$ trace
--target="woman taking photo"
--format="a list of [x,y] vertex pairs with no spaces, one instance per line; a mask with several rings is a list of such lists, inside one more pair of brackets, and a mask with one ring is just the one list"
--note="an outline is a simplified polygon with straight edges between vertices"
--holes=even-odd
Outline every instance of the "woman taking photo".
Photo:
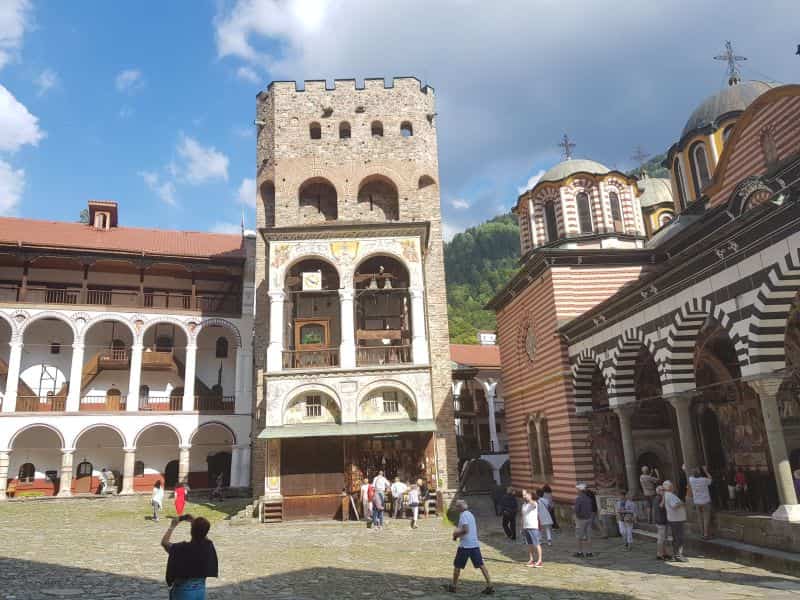
[[[161,545],[169,555],[166,572],[166,582],[170,589],[169,600],[206,600],[206,590],[205,581],[207,577],[218,577],[218,559],[213,543],[206,538],[210,528],[210,522],[203,517],[193,518],[190,514],[173,520],[162,538]],[[191,522],[191,540],[187,542],[171,543],[170,536],[181,520]]]

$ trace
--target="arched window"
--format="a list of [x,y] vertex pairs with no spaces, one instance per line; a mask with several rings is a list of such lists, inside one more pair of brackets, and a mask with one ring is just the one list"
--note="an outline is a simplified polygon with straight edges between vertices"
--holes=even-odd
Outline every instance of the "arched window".
[[321,139],[322,136],[320,124],[316,122],[312,122],[309,127],[310,138],[316,140]]
[[220,359],[228,358],[228,353],[229,349],[228,340],[223,336],[221,336],[216,339],[215,356],[217,358],[222,358]]
[[261,185],[260,192],[261,200],[264,212],[264,221],[266,227],[274,227],[275,223],[275,187],[272,181],[266,181]]
[[592,233],[593,229],[591,213],[591,206],[587,192],[578,192],[576,199],[578,214],[580,233]]
[[543,473],[545,476],[549,476],[553,474],[553,469],[552,458],[550,448],[549,428],[546,418],[542,418],[539,422],[539,432],[541,440],[541,445],[540,449],[541,455]]
[[145,466],[143,461],[139,460],[137,460],[134,464],[134,474],[133,472],[134,477],[143,477],[144,475],[144,468]]
[[351,138],[351,128],[349,122],[341,122],[339,125],[339,139],[347,139]]
[[372,137],[383,137],[383,124],[379,121],[373,121],[371,125],[371,133]]
[[542,474],[541,458],[539,444],[539,439],[535,420],[531,418],[528,423],[528,436],[529,454],[531,469],[531,474],[533,478]]
[[338,215],[337,196],[336,190],[330,182],[322,178],[317,177],[304,182],[299,189],[299,206],[301,216],[304,222],[309,223],[336,220]]
[[611,191],[609,194],[610,205],[614,231],[619,232],[624,232],[624,226],[620,201],[617,192]]
[[686,196],[685,182],[679,158],[677,156],[673,163],[673,173],[675,180],[679,203],[681,210],[685,208],[687,203]]
[[662,227],[668,224],[672,221],[673,217],[673,214],[669,212],[664,212],[666,213],[662,213],[659,217],[659,226]]
[[50,353],[55,355],[56,354],[60,354],[61,346],[60,342],[55,341],[50,343]]
[[724,128],[722,136],[723,144],[726,144],[730,136],[733,132],[734,128],[734,124],[731,124]]
[[554,203],[553,201],[547,201],[544,205],[544,213],[547,236],[547,242],[554,242],[558,237],[558,232],[556,215]]
[[698,198],[702,195],[702,191],[710,181],[711,178],[705,149],[705,145],[701,142],[697,142],[692,147],[690,152],[691,158],[693,175],[696,198]]
[[400,126],[401,135],[404,137],[410,137],[413,135],[413,131],[412,124],[407,121],[403,121]]
[[18,474],[18,481],[21,483],[32,483],[35,478],[35,467],[33,463],[28,462],[21,465]]

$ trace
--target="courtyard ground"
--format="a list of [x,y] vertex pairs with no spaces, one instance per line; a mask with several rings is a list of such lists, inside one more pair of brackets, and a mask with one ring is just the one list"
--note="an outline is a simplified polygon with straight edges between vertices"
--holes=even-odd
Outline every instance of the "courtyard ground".
[[[393,600],[454,597],[441,589],[450,576],[455,544],[450,539],[451,528],[440,519],[421,520],[420,529],[411,531],[407,521],[389,522],[386,531],[374,532],[357,523],[287,523],[275,525],[230,525],[227,516],[241,508],[241,501],[214,506],[191,504],[186,511],[212,519],[212,534],[220,559],[220,579],[209,579],[209,599],[261,599],[384,598]],[[0,598],[20,600],[58,598],[147,600],[168,597],[163,577],[167,557],[158,543],[169,522],[164,517],[158,524],[149,520],[147,498],[111,498],[96,500],[9,502],[0,505]],[[631,598],[691,598],[718,599],[744,598],[797,599],[800,595],[800,579],[724,561],[693,557],[685,564],[665,564],[655,560],[653,544],[637,540],[633,553],[621,552],[619,539],[597,541],[594,560],[573,559],[573,537],[566,532],[559,535],[552,548],[545,547],[545,568],[525,568],[525,547],[506,540],[496,523],[482,521],[478,524],[484,553],[497,590],[496,597],[619,600]],[[470,567],[465,573],[457,597],[478,597],[483,586],[480,573]],[[188,526],[181,523],[173,540],[187,538]]]

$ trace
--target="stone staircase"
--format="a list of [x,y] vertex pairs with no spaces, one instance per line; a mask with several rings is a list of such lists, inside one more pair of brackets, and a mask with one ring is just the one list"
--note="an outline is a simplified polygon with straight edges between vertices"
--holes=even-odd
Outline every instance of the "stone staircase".
[[279,523],[283,521],[283,507],[282,500],[278,499],[269,499],[262,497],[255,498],[245,507],[230,517],[231,524],[241,524],[262,522],[265,523]]

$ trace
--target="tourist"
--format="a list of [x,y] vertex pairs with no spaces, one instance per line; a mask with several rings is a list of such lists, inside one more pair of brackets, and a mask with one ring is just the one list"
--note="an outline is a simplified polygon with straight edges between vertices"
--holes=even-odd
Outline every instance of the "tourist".
[[[535,493],[524,490],[522,491],[523,503],[521,508],[522,516],[523,537],[528,548],[529,560],[526,566],[538,568],[542,567],[542,554],[540,538],[539,519],[539,512],[540,504]],[[536,553],[536,560],[534,560],[534,549]]]
[[424,508],[424,513],[425,517],[429,517],[429,488],[426,480],[420,478],[416,481],[420,491],[420,501]]
[[656,487],[661,479],[657,468],[652,468],[652,475],[649,466],[643,466],[641,470],[640,481],[641,488],[647,502],[648,510],[648,524],[653,522],[652,508],[656,492]]
[[588,487],[587,486],[586,493],[590,500],[592,507],[591,529],[595,529],[602,534],[604,538],[607,537],[601,524],[599,518],[599,510],[595,491]]
[[501,500],[502,522],[503,529],[507,537],[512,540],[516,540],[516,518],[518,507],[517,499],[514,495],[514,491],[512,487],[508,487],[504,495]]
[[389,482],[384,475],[384,471],[380,470],[377,474],[372,483],[375,489],[375,492],[381,496],[381,503],[383,504],[385,500],[385,495],[390,486],[389,487]]
[[151,503],[153,511],[153,520],[157,522],[159,519],[158,512],[163,510],[163,505],[164,491],[160,480],[157,480],[154,484],[151,497]]
[[698,518],[701,528],[701,535],[704,540],[710,539],[711,500],[710,487],[713,481],[707,467],[703,465],[702,469],[695,468],[692,476],[688,479],[692,494],[694,504],[698,513]]
[[664,496],[664,487],[659,485],[656,489],[656,495],[653,499],[652,513],[654,522],[657,528],[657,560],[670,560],[671,556],[666,553],[665,549],[666,545],[668,524]]
[[536,493],[538,500],[538,511],[539,521],[541,528],[545,533],[547,545],[552,547],[552,538],[553,518],[551,514],[551,510],[552,502],[546,499],[543,494],[543,489],[539,489]]
[[555,505],[554,501],[551,487],[546,483],[542,488],[543,493],[542,498],[547,501],[548,507],[553,523],[552,529],[558,530],[559,526],[555,509]]
[[397,520],[398,516],[403,517],[403,497],[409,487],[404,482],[400,481],[400,477],[395,477],[395,479],[391,486],[393,518]]
[[372,497],[372,526],[373,530],[381,530],[384,524],[383,520],[384,502],[383,496],[376,487]]
[[362,507],[364,519],[368,521],[371,519],[371,503],[372,493],[374,493],[374,488],[369,484],[369,479],[365,477],[360,488],[360,499]]
[[182,516],[184,511],[187,497],[188,493],[188,486],[184,483],[179,483],[176,487],[174,491],[174,504],[178,517]]
[[577,542],[577,551],[573,556],[580,557],[594,557],[591,548],[591,533],[594,511],[593,513],[592,501],[590,497],[587,493],[587,487],[585,483],[578,483],[576,486],[578,493],[575,500],[574,506],[575,526]]
[[222,473],[218,473],[216,477],[215,484],[215,488],[211,492],[209,496],[210,500],[214,499],[223,500],[223,495],[222,490],[224,481]]
[[[741,466],[739,466],[736,471],[734,478],[736,505],[739,510],[750,510],[749,491],[748,481],[746,475]],[[797,488],[797,482],[795,484]]]
[[676,494],[684,503],[687,497],[688,484],[687,475],[687,469],[685,464],[682,464],[679,474],[678,484]]
[[106,494],[106,489],[108,486],[108,482],[107,469],[103,468],[99,476],[98,493],[100,495]]
[[446,591],[453,593],[457,592],[457,586],[460,573],[466,566],[468,560],[472,562],[473,567],[481,570],[486,582],[486,587],[481,593],[488,595],[493,594],[495,590],[492,586],[489,573],[485,565],[481,554],[477,526],[474,516],[468,509],[467,503],[463,500],[456,500],[454,507],[459,514],[458,524],[452,535],[453,541],[459,540],[459,546],[454,561],[454,567],[452,583],[445,586]]
[[420,497],[420,492],[418,484],[413,484],[409,490],[408,495],[410,509],[411,507],[412,515],[411,528],[416,530],[419,515]]
[[[193,518],[190,514],[182,518],[172,519],[169,527],[162,538],[161,545],[169,555],[166,572],[166,581],[170,589],[169,600],[204,600],[206,596],[205,581],[207,577],[218,577],[218,559],[213,543],[206,538],[210,528],[210,522],[202,517]],[[187,542],[171,543],[170,538],[172,533],[182,519],[191,523],[191,541]]]
[[684,539],[685,525],[687,518],[687,514],[685,502],[677,495],[673,491],[673,485],[670,481],[666,481],[662,484],[664,492],[664,504],[668,525],[672,534],[673,540],[673,550],[674,560],[680,562],[688,562],[683,555],[684,547]]
[[636,507],[632,499],[632,492],[622,492],[620,498],[616,504],[616,510],[618,526],[620,534],[625,542],[625,547],[626,551],[632,550],[634,524]]

